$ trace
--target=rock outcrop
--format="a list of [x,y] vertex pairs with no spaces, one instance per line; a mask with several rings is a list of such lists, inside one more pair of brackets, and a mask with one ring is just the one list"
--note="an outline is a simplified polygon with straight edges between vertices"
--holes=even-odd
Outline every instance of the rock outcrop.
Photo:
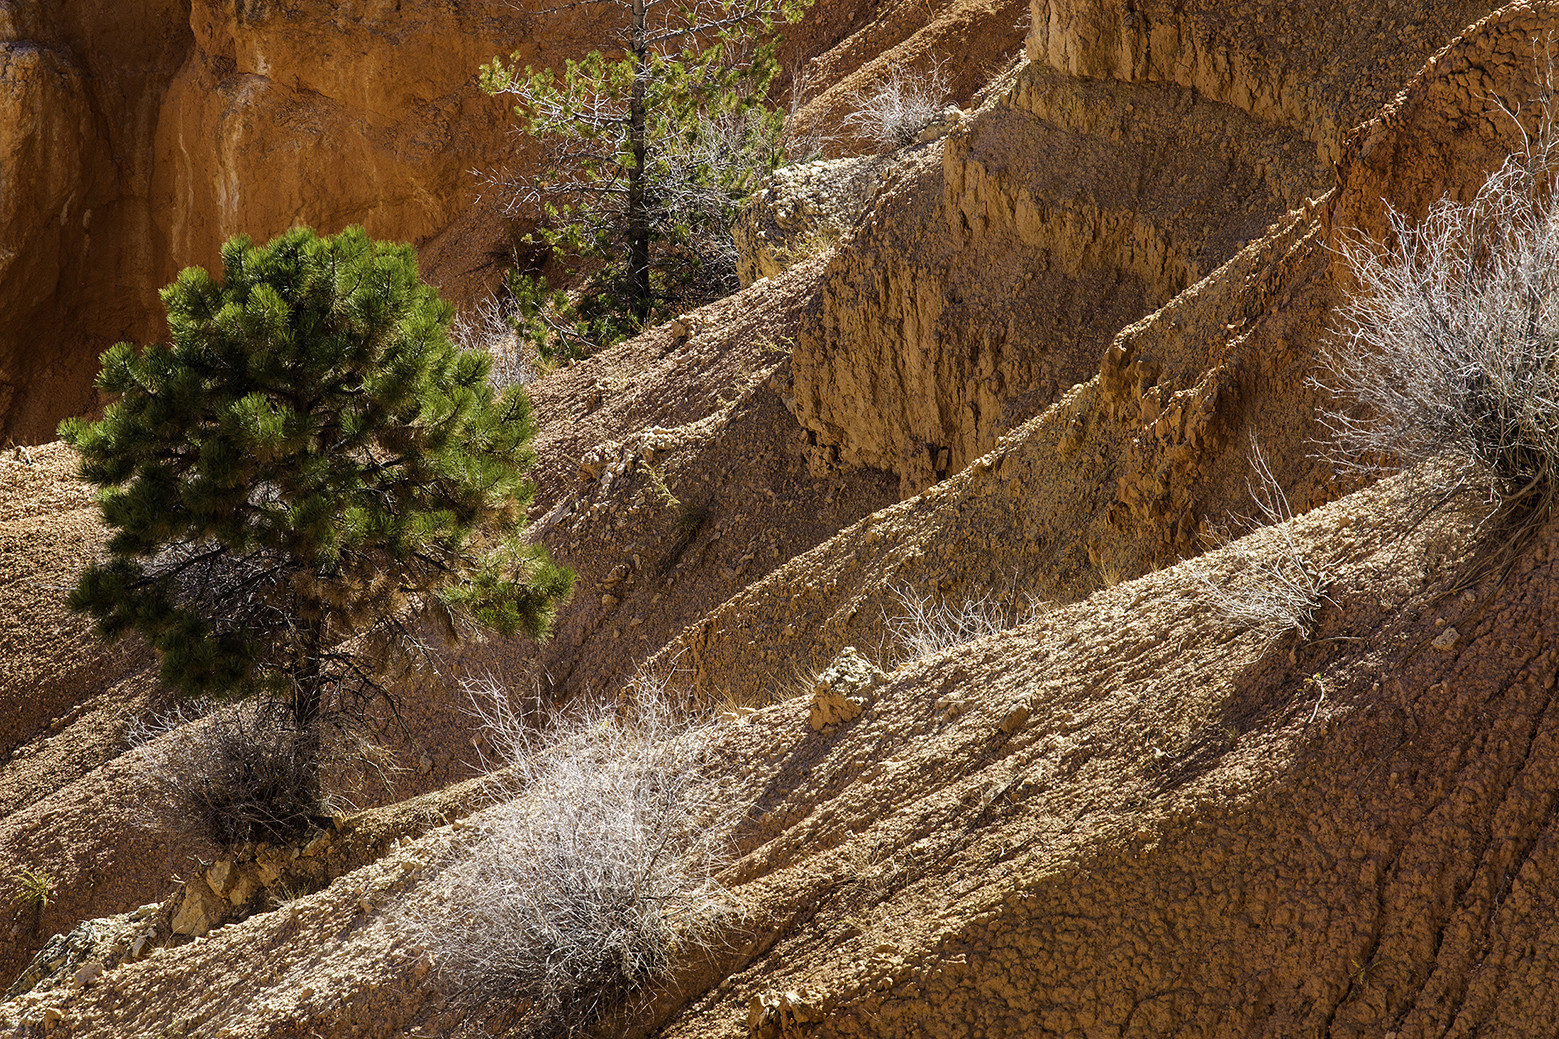
[[0,7],[0,240],[0,436],[31,444],[51,440],[57,420],[87,405],[99,353],[116,339],[143,331],[156,288],[151,279],[165,258],[157,255],[156,219],[150,205],[155,165],[152,147],[164,92],[193,46],[186,0],[152,0],[143,4],[67,4],[52,0],[16,0]]
[[780,168],[739,215],[733,230],[739,280],[744,287],[761,278],[776,276],[796,263],[828,250],[849,230],[868,201],[886,161],[876,156],[861,156],[841,159],[823,160]]
[[[0,433],[26,443],[47,440],[60,417],[90,408],[98,353],[119,339],[148,341],[163,334],[156,292],[184,265],[213,265],[223,239],[241,231],[263,240],[299,222],[331,231],[359,222],[379,236],[417,240],[429,237],[469,203],[478,187],[467,171],[505,159],[503,106],[475,89],[476,66],[522,40],[513,10],[379,2],[278,4],[179,0],[118,6],[29,0],[7,6],[0,38],[6,56],[5,141],[0,141],[0,181],[9,185],[0,204]],[[572,45],[573,24],[554,42]]]
[[[796,344],[796,416],[847,465],[868,465],[899,472],[905,497],[960,469],[1094,371],[1116,331],[1161,306],[1264,234],[1271,223],[1331,187],[1344,129],[1371,115],[1442,42],[1488,7],[1419,3],[1410,13],[1394,3],[1331,11],[1316,25],[1308,8],[1254,3],[1127,15],[1110,4],[1034,4],[1028,63],[939,147],[910,160],[886,186],[826,275],[823,318]],[[1297,44],[1305,30],[1338,42],[1322,49]]]
[[[745,697],[768,682],[764,659],[791,659],[819,669],[845,645],[874,645],[894,604],[893,586],[959,601],[1005,590],[1065,603],[1205,549],[1212,528],[1249,513],[1252,439],[1274,465],[1290,501],[1300,510],[1330,500],[1351,489],[1316,452],[1326,397],[1312,381],[1339,294],[1350,289],[1331,243],[1350,228],[1378,229],[1388,203],[1421,212],[1438,184],[1477,185],[1520,140],[1515,127],[1498,114],[1497,100],[1533,96],[1534,65],[1497,57],[1523,51],[1552,16],[1547,7],[1516,4],[1480,23],[1434,58],[1404,92],[1352,138],[1345,155],[1373,140],[1371,155],[1395,157],[1389,168],[1351,160],[1338,169],[1336,188],[1284,215],[1267,233],[1154,313],[1123,328],[1087,367],[1057,401],[930,490],[870,517],[711,612],[668,649],[712,686]],[[902,414],[955,392],[923,365],[926,351],[876,353],[875,342],[902,343],[891,326],[874,337],[861,336],[862,365],[817,350],[810,361],[839,375],[810,394],[803,387],[804,352],[822,333],[797,343],[796,410],[805,419],[808,401],[859,386],[881,388],[841,413],[859,433],[854,445],[884,444],[887,430],[912,445]],[[853,251],[847,243],[831,262],[825,293]],[[890,266],[908,249],[882,256]]]

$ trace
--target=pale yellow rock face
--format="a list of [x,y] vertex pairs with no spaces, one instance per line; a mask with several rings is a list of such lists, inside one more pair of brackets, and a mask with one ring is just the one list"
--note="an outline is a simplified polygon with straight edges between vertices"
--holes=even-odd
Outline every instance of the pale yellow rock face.
[[152,206],[167,222],[162,228],[169,265],[212,264],[223,239],[242,230],[261,241],[297,223],[332,232],[349,223],[363,223],[372,235],[419,241],[431,236],[469,203],[479,186],[468,170],[503,158],[506,105],[476,90],[477,67],[515,42],[514,18],[497,9],[375,2],[237,5],[196,0],[189,16],[195,45],[167,89],[152,146],[157,162]]
[[942,143],[913,150],[880,192],[825,276],[822,318],[796,344],[795,414],[843,464],[898,472],[905,497],[960,469],[1096,370],[1115,333],[1207,275],[1288,212],[1330,189],[1346,130],[1375,111],[1437,46],[1489,9],[1485,3],[1327,6],[1272,4],[1134,5],[1034,2],[1027,63]]
[[[241,231],[262,241],[300,222],[331,233],[355,222],[386,238],[422,241],[470,205],[479,185],[469,170],[506,161],[505,104],[481,95],[474,82],[478,65],[521,41],[509,6],[366,2],[285,4],[165,0],[143,4],[66,4],[56,0],[20,0],[0,16],[0,107],[0,406],[0,431],[28,442],[47,441],[58,418],[93,405],[90,383],[98,354],[119,339],[146,341],[164,334],[156,291],[186,265],[214,266],[222,240]],[[571,45],[584,26],[574,18],[549,45]]]

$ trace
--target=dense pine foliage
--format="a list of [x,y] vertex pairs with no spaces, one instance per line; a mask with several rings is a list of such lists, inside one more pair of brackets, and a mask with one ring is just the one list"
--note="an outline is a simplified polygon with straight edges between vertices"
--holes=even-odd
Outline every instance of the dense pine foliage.
[[274,697],[288,704],[299,732],[389,694],[401,672],[424,651],[425,620],[448,639],[479,629],[543,637],[573,578],[540,547],[521,542],[534,425],[527,399],[517,387],[496,395],[487,383],[488,356],[454,349],[445,334],[453,312],[419,277],[411,247],[374,242],[358,227],[326,239],[299,228],[260,248],[241,235],[225,244],[221,279],[191,267],[162,292],[171,341],[141,349],[124,342],[105,353],[98,386],[116,398],[99,421],[67,420],[59,432],[82,453],[82,476],[99,487],[103,515],[113,531],[106,560],[88,565],[69,603],[93,616],[106,639],[138,631],[157,649],[165,681],[189,695]]

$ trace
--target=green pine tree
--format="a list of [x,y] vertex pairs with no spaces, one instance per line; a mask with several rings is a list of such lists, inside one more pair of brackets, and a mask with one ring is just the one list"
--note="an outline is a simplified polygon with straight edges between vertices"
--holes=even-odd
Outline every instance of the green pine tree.
[[288,706],[294,730],[311,736],[303,767],[317,770],[317,732],[333,716],[361,716],[414,662],[429,618],[449,640],[479,630],[543,637],[573,578],[540,547],[522,542],[534,424],[527,400],[517,387],[497,396],[487,382],[489,357],[452,348],[446,334],[453,310],[419,279],[412,247],[374,242],[360,227],[326,239],[298,228],[259,248],[242,235],[225,243],[221,279],[189,267],[162,293],[171,341],[139,349],[125,342],[105,352],[98,386],[117,398],[98,422],[67,419],[59,434],[80,452],[82,477],[96,485],[110,536],[106,559],[88,566],[69,599],[72,608],[92,615],[106,640],[137,631],[159,652],[163,680],[189,696],[272,698]]
[[535,175],[514,185],[510,214],[535,227],[526,241],[545,248],[576,288],[570,294],[556,289],[536,273],[514,272],[509,279],[518,307],[517,327],[544,360],[565,361],[586,356],[684,308],[719,298],[738,288],[731,229],[738,207],[784,159],[784,118],[767,99],[777,72],[778,23],[796,21],[812,0],[581,0],[584,6],[625,9],[619,46],[567,61],[561,73],[496,59],[482,69],[481,85],[488,93],[513,95],[519,130],[544,145],[544,157]]

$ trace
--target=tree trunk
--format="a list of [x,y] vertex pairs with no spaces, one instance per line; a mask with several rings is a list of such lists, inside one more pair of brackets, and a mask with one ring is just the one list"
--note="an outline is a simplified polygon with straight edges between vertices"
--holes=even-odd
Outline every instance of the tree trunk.
[[322,696],[324,682],[320,660],[324,646],[325,634],[322,620],[303,621],[304,634],[302,638],[304,657],[295,671],[290,705],[296,741],[298,777],[316,802],[320,801],[322,794],[320,770],[322,753],[321,734]]
[[646,98],[648,74],[648,48],[646,28],[646,0],[633,0],[630,40],[633,57],[634,78],[631,91],[629,132],[632,164],[628,172],[628,232],[631,311],[641,324],[649,318],[651,300],[649,245],[649,223],[644,193],[646,158]]

